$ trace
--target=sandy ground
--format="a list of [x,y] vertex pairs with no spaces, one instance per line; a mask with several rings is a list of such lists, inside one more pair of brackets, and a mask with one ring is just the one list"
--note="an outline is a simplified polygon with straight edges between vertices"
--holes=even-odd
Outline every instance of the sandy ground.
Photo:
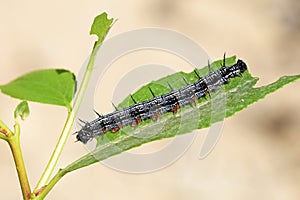
[[[256,0],[252,1],[238,0],[220,1],[216,0],[206,1],[153,0],[101,1],[89,0],[84,2],[76,1],[39,1],[35,0],[23,1],[1,1],[0,12],[0,55],[1,77],[0,84],[4,84],[28,71],[53,67],[66,68],[77,74],[90,51],[95,37],[88,36],[89,28],[94,17],[105,10],[111,16],[119,19],[110,32],[108,37],[130,30],[145,27],[158,27],[172,29],[188,36],[204,47],[213,60],[221,58],[224,51],[229,55],[237,55],[247,61],[252,75],[260,77],[259,86],[275,81],[281,75],[300,74],[300,4],[298,0]],[[300,103],[300,83],[296,82],[275,93],[224,122],[222,136],[213,152],[205,160],[199,160],[198,156],[201,144],[207,131],[200,131],[197,138],[189,150],[173,165],[153,173],[138,175],[117,172],[99,164],[71,173],[61,180],[46,199],[113,199],[133,200],[137,199],[150,200],[208,199],[212,200],[227,199],[233,200],[246,199],[295,200],[300,198],[300,144]],[[66,109],[59,107],[30,103],[31,115],[22,125],[22,145],[31,185],[36,184],[55,145],[66,116]],[[12,158],[6,142],[1,142],[0,147],[1,156],[0,163],[0,199],[20,199],[21,195]],[[70,137],[58,166],[63,167],[86,152],[85,148],[78,143],[74,144],[74,137]],[[13,110],[19,101],[0,94],[1,119],[12,127],[13,123]],[[131,55],[130,59],[124,60],[118,64],[126,63],[143,64],[145,57]],[[175,59],[168,61],[169,65],[178,65]],[[158,142],[147,149],[162,145]],[[111,110],[109,98],[107,111]],[[115,79],[119,79],[116,75],[110,74]]]

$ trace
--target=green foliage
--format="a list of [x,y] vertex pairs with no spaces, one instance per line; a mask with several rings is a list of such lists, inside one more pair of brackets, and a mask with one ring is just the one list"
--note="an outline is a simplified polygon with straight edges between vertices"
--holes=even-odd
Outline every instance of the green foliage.
[[[200,99],[198,103],[198,107],[191,107],[187,106],[181,109],[181,113],[178,117],[171,114],[162,115],[156,123],[149,120],[141,123],[137,129],[127,127],[116,133],[106,133],[104,137],[99,137],[96,149],[68,166],[64,170],[65,173],[87,166],[145,143],[182,134],[188,133],[197,128],[199,129],[208,127],[213,123],[223,120],[225,117],[229,117],[240,111],[255,102],[263,98],[267,95],[277,90],[287,84],[299,79],[300,75],[292,76],[284,76],[274,83],[264,86],[256,88],[254,87],[259,78],[253,78],[247,70],[242,77],[233,78],[229,84],[225,85],[224,90],[221,89],[212,94],[211,99]],[[185,84],[181,77],[184,76],[189,82],[194,82],[198,79],[193,72],[189,73],[180,72],[150,83],[143,87],[133,94],[136,100],[140,101],[151,98],[148,87],[151,87],[155,94],[159,95],[170,91],[167,86],[167,82],[171,83],[177,89],[181,87]],[[133,103],[128,96],[118,107],[125,107]],[[218,101],[224,101],[225,109],[223,113],[218,110]],[[235,63],[235,57],[226,59],[226,65],[231,65]],[[206,67],[198,72],[203,75],[208,74],[208,68]],[[220,66],[222,61],[220,60],[212,64],[213,68]],[[226,98],[218,98],[218,97],[226,95]],[[198,123],[195,126],[195,117]],[[213,99],[214,105],[211,104]]]
[[69,71],[62,69],[48,69],[44,70],[39,70],[31,72],[16,79],[5,85],[0,85],[0,88],[3,93],[12,97],[17,98],[23,100],[55,105],[64,106],[68,108],[72,108],[70,104],[72,100],[75,90],[76,82],[74,74]]

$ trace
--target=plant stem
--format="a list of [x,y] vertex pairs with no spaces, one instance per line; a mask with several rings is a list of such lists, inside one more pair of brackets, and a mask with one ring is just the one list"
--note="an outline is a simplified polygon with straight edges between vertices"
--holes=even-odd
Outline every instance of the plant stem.
[[96,42],[95,44],[88,63],[87,68],[85,72],[84,77],[76,97],[74,101],[74,105],[72,110],[70,109],[68,113],[68,117],[64,127],[61,135],[53,153],[41,178],[38,183],[35,189],[35,192],[47,184],[50,178],[61,154],[64,146],[69,135],[71,129],[74,122],[75,117],[78,111],[84,95],[87,86],[92,72],[93,67],[96,54],[100,46],[100,44]]
[[22,154],[20,144],[20,127],[18,123],[17,121],[14,127],[15,129],[15,134],[7,140],[9,144],[10,148],[12,152],[15,164],[19,179],[20,184],[22,191],[23,199],[27,200],[30,199],[31,191],[26,171]]
[[86,156],[84,156],[73,162],[63,169],[60,169],[55,176],[51,179],[49,183],[34,199],[35,200],[43,200],[46,195],[50,192],[55,185],[62,177],[68,173],[73,171],[74,170],[69,170],[73,167],[83,159],[85,159]]
[[106,13],[102,13],[102,14],[96,17],[94,21],[91,29],[90,34],[94,34],[98,36],[98,41],[95,42],[85,73],[78,92],[75,98],[73,108],[72,110],[70,107],[68,117],[60,138],[53,153],[43,174],[35,189],[34,193],[43,193],[43,190],[50,191],[55,184],[64,174],[60,177],[60,170],[54,177],[54,181],[58,177],[57,181],[53,183],[52,179],[48,186],[47,184],[60,156],[72,126],[74,122],[75,117],[78,111],[86,90],[93,68],[96,54],[103,41],[111,26],[114,19],[108,19]]
[[64,127],[57,144],[46,167],[35,189],[35,191],[36,191],[45,185],[46,185],[56,165],[61,154],[66,141],[69,135],[69,133],[72,127],[74,119],[74,114],[70,109],[68,112],[68,116]]
[[49,183],[45,188],[45,189],[41,191],[41,193],[37,195],[34,199],[35,200],[43,200],[45,197],[51,190],[54,186],[67,172],[61,169],[60,169],[58,173],[53,177]]

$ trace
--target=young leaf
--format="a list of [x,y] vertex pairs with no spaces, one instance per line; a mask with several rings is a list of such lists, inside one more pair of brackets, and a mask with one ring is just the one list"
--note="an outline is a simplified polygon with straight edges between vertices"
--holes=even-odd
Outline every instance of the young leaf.
[[16,79],[5,85],[0,85],[0,89],[3,93],[8,95],[14,98],[22,99],[23,100],[55,105],[64,106],[71,109],[70,101],[71,103],[75,90],[76,82],[74,74],[69,71],[62,69],[47,69],[45,70],[39,70],[31,72]]
[[95,18],[91,28],[90,33],[91,35],[94,34],[98,36],[98,43],[101,43],[104,39],[110,28],[114,20],[113,18],[109,19],[107,17],[107,13],[103,13],[95,17]]
[[[191,132],[195,126],[194,122],[195,117],[197,117],[198,124],[196,127],[199,129],[208,127],[213,123],[223,120],[224,117],[229,117],[233,115],[237,112],[247,107],[251,104],[263,98],[267,95],[292,82],[300,79],[300,75],[282,77],[275,82],[268,85],[256,88],[254,87],[258,80],[258,78],[253,78],[247,70],[242,77],[237,77],[231,80],[229,84],[225,85],[226,98],[224,99],[225,103],[225,113],[223,117],[214,114],[214,118],[211,118],[213,110],[212,111],[211,100],[201,99],[200,102],[200,106],[197,108],[201,114],[200,116],[194,114],[193,110],[196,109],[187,106],[183,108],[184,120],[171,114],[169,114],[159,117],[163,119],[156,122],[149,120],[144,123],[141,123],[138,128],[134,129],[127,127],[116,133],[106,133],[103,139],[99,137],[96,149],[66,167],[63,171],[65,173],[90,165],[130,149],[148,142]],[[183,76],[188,80],[195,82],[197,78],[193,72],[188,74],[180,72],[151,83],[143,87],[135,93],[133,94],[136,100],[139,101],[144,100],[145,97],[151,98],[151,92],[149,95],[149,86],[153,90],[154,86],[167,85],[168,81],[174,88],[181,87],[186,83],[179,83],[179,77]],[[226,59],[226,64],[231,65],[235,63],[235,57]],[[169,91],[165,89],[157,87],[155,92],[161,94]],[[130,101],[128,96],[120,105],[120,107],[126,106],[127,102]],[[198,72],[204,74],[208,74],[208,68],[206,67]],[[221,66],[221,60],[213,63],[212,66]],[[214,95],[220,95],[217,90]],[[178,124],[182,124],[179,129]]]
[[30,113],[29,107],[27,101],[22,101],[16,108],[14,112],[14,115],[15,121],[19,115],[24,122],[25,119]]

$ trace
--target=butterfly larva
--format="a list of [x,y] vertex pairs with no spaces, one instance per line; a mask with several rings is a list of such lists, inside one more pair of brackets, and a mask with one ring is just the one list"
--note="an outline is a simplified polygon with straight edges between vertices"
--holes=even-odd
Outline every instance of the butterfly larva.
[[172,91],[166,94],[156,97],[150,87],[149,90],[154,97],[150,99],[142,102],[136,102],[131,95],[134,104],[130,106],[102,116],[98,114],[98,118],[90,122],[85,122],[85,125],[77,133],[76,139],[85,144],[96,136],[105,134],[107,131],[116,132],[127,125],[136,126],[142,121],[148,119],[157,120],[159,116],[169,112],[177,113],[178,109],[186,105],[195,104],[197,100],[204,97],[217,89],[221,86],[228,83],[233,78],[239,76],[247,70],[247,65],[242,60],[238,60],[236,64],[227,67],[225,64],[225,57],[224,55],[223,65],[219,70],[212,72],[210,70],[209,74],[201,78],[195,70],[195,73],[199,79],[195,82],[190,84],[186,83],[187,85],[178,90],[174,90],[170,84],[169,86]]

